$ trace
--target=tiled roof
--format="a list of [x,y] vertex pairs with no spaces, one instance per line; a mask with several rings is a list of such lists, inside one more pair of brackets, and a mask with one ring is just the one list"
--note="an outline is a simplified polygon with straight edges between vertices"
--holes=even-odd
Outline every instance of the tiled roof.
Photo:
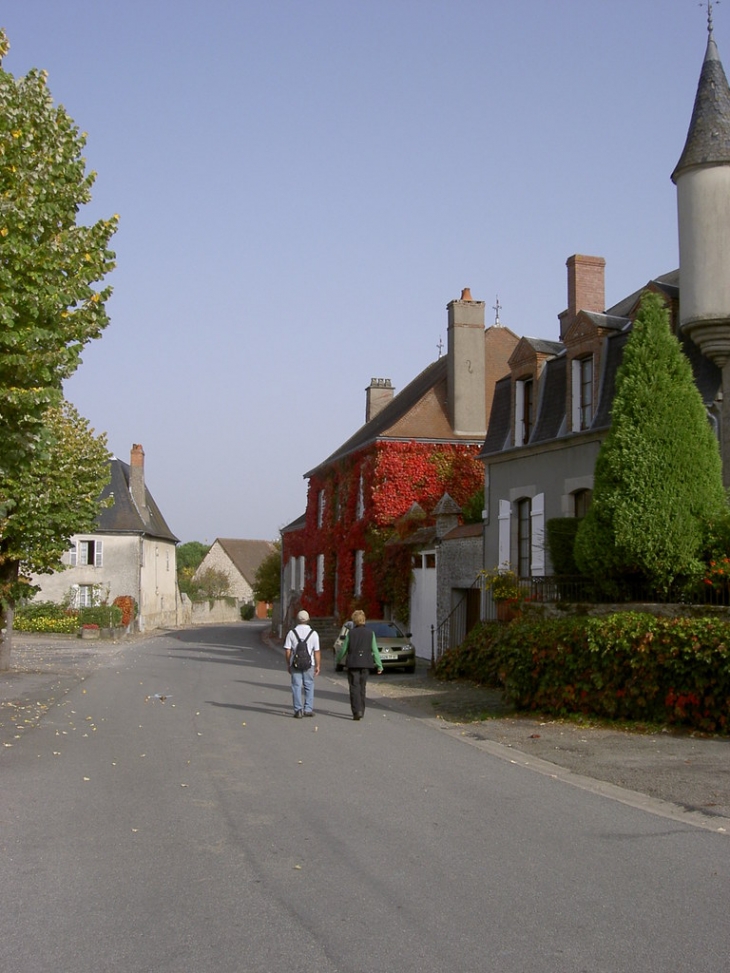
[[111,481],[102,491],[101,498],[106,499],[112,494],[114,498],[113,505],[100,511],[97,521],[97,530],[101,533],[136,533],[167,540],[177,543],[179,539],[171,532],[149,490],[145,486],[146,518],[133,501],[129,486],[130,466],[114,457],[110,462],[111,472]]
[[382,439],[402,440],[449,441],[456,439],[449,423],[446,399],[447,359],[445,355],[428,366],[375,416],[320,464],[303,475],[307,478],[312,476],[316,471],[372,443]]
[[242,576],[249,584],[253,583],[257,570],[266,557],[273,552],[274,546],[270,541],[223,538],[217,538],[217,542]]

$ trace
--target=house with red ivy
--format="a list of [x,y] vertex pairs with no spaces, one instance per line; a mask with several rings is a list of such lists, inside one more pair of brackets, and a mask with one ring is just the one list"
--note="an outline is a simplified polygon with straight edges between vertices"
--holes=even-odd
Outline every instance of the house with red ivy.
[[498,323],[485,329],[485,303],[473,300],[467,288],[459,299],[449,302],[447,354],[433,362],[396,395],[389,379],[373,379],[366,391],[365,423],[346,442],[304,475],[308,482],[306,514],[282,529],[282,617],[286,622],[294,609],[303,606],[314,616],[344,619],[358,606],[370,617],[397,617],[406,622],[412,546],[393,544],[393,540],[434,523],[435,507],[446,492],[460,507],[483,488],[484,471],[478,456],[488,427],[495,384],[508,370],[508,361],[519,340],[513,332]]

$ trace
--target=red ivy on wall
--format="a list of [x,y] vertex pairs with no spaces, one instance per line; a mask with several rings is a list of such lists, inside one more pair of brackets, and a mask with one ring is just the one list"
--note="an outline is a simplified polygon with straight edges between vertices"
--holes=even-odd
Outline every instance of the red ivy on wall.
[[[370,617],[378,617],[383,611],[384,593],[378,590],[376,573],[369,558],[368,532],[375,530],[379,536],[417,502],[431,519],[432,510],[446,491],[461,506],[483,486],[484,469],[477,457],[478,447],[458,444],[433,444],[381,441],[320,471],[310,478],[305,523],[303,530],[284,534],[283,555],[285,562],[291,557],[305,556],[306,560],[306,577],[302,603],[312,615],[346,617],[358,606]],[[355,595],[355,553],[359,550],[365,551],[361,594]],[[325,556],[321,593],[316,590],[317,555]],[[363,517],[357,517],[361,477],[362,483]],[[320,492],[324,498],[322,524],[318,523]]]

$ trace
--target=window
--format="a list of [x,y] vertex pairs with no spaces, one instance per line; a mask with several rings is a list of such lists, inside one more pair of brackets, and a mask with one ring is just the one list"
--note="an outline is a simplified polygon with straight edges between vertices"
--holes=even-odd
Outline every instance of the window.
[[363,571],[364,554],[363,550],[358,550],[355,552],[354,565],[354,594],[359,597],[362,593]]
[[534,386],[532,378],[515,382],[515,446],[525,445],[529,440],[533,427],[534,404],[533,400]]
[[589,356],[581,359],[574,359],[572,363],[572,427],[573,431],[585,430],[589,428],[592,422],[594,405],[593,400],[593,390],[594,378],[593,357]]
[[69,554],[69,562],[71,566],[88,566],[101,567],[103,563],[103,542],[96,540],[81,540],[71,547]]
[[364,486],[363,475],[360,474],[358,486],[358,490],[356,510],[356,519],[361,520],[364,515]]
[[436,569],[436,557],[435,553],[427,553],[425,556],[425,569]]
[[581,489],[573,493],[573,505],[574,509],[573,514],[576,519],[580,519],[586,516],[590,503],[592,494],[590,490],[586,489]]
[[528,497],[517,501],[517,573],[519,577],[529,577],[531,573],[532,538],[531,533],[531,501]]
[[72,588],[73,594],[71,607],[77,609],[89,607],[93,607],[95,603],[94,594],[94,585],[74,585]]
[[299,572],[299,581],[298,586],[295,581],[295,586],[297,590],[301,591],[305,588],[306,565],[306,560],[304,556],[300,556],[297,560],[298,560]]
[[585,429],[589,428],[593,417],[593,360],[591,356],[580,361],[580,411],[581,419],[580,428]]
[[316,591],[319,595],[323,592],[324,584],[324,554],[317,555],[316,568]]

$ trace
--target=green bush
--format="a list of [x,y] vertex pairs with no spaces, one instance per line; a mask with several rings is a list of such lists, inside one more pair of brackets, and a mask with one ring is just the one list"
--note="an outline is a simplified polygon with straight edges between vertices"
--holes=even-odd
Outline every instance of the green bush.
[[249,602],[242,605],[240,609],[240,612],[242,620],[253,620],[255,613],[255,605]]
[[501,685],[509,701],[519,708],[560,715],[580,713],[604,718],[674,724],[717,733],[730,733],[730,621],[712,617],[668,619],[638,612],[625,612],[602,618],[585,616],[537,621],[519,619],[508,626],[483,625],[474,630],[463,645],[444,654],[436,667],[437,678],[468,678],[486,685]]
[[658,618],[650,614],[627,612],[604,618],[583,617],[529,623],[519,620],[504,629],[494,645],[501,682],[509,699],[518,707],[560,714],[583,713],[609,718],[673,723],[712,732],[730,732],[730,622],[713,618]]
[[63,606],[52,602],[32,602],[15,610],[13,626],[16,631],[23,632],[38,632],[68,634],[75,633],[79,626],[78,613]]
[[547,520],[545,527],[549,554],[555,576],[574,576],[580,573],[576,564],[574,554],[575,539],[580,523],[580,519],[573,518],[554,518]]
[[102,605],[100,606],[89,607],[80,609],[78,615],[78,624],[81,626],[95,624],[104,629],[114,628],[121,626],[123,615],[122,609],[116,605]]
[[437,678],[447,680],[463,678],[484,686],[495,687],[500,685],[498,665],[493,647],[495,638],[503,626],[493,622],[484,622],[473,627],[462,644],[445,652],[435,665],[434,673]]

